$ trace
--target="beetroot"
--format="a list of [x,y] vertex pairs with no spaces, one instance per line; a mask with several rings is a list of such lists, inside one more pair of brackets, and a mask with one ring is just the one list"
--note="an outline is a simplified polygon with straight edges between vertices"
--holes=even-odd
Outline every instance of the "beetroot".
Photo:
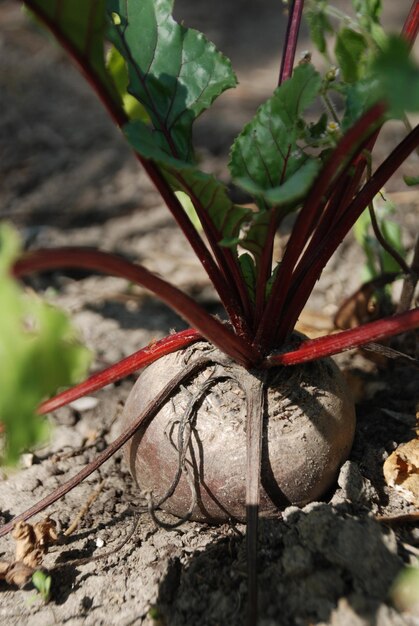
[[[243,521],[246,516],[246,381],[259,372],[249,372],[206,343],[200,343],[164,357],[144,370],[137,381],[127,401],[123,414],[124,430],[173,377],[189,362],[207,353],[209,358],[208,366],[191,381],[183,386],[150,423],[143,426],[126,446],[125,455],[132,473],[143,492],[150,492],[154,504],[175,515],[201,521],[221,522],[233,517]],[[322,496],[335,480],[338,469],[348,456],[352,443],[355,425],[354,406],[342,375],[332,360],[327,358],[291,368],[277,367],[270,370],[263,385],[264,391],[260,515],[271,516],[287,504],[303,505]],[[180,466],[182,470],[172,496],[161,502],[173,483]]]

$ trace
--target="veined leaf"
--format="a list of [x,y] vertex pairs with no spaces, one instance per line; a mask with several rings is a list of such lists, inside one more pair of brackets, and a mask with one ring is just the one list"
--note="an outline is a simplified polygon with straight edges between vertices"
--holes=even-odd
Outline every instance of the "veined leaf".
[[346,104],[341,126],[344,132],[350,129],[361,116],[364,113],[381,99],[382,95],[382,88],[377,77],[368,77],[353,84],[344,86],[343,93],[346,97]]
[[266,211],[253,212],[249,211],[245,216],[242,230],[238,236],[230,238],[226,237],[218,243],[219,245],[227,247],[234,248],[239,245],[253,254],[257,266],[259,259],[265,244],[270,222],[270,213]]
[[165,143],[161,139],[160,133],[139,121],[128,123],[124,128],[127,138],[134,149],[147,159],[151,159],[159,165],[162,172],[169,183],[174,190],[186,193],[192,201],[197,197],[201,206],[206,212],[216,230],[225,238],[234,238],[238,236],[241,224],[251,214],[251,210],[235,205],[229,198],[225,186],[212,175],[202,172],[192,164],[172,157],[165,150]]
[[305,17],[309,27],[311,41],[316,45],[320,53],[327,56],[327,50],[326,37],[334,32],[334,30],[327,15],[326,9],[328,1],[322,0],[321,1],[311,2],[305,14]]
[[114,100],[119,101],[118,93],[106,69],[104,57],[104,38],[107,26],[106,21],[106,0],[28,0],[25,4],[35,15],[48,20],[53,26],[53,30],[62,35],[73,47],[80,59],[93,70]]
[[347,131],[363,113],[377,102],[381,100],[385,101],[388,106],[386,114],[388,118],[401,118],[406,111],[419,111],[419,67],[410,56],[408,44],[400,37],[395,36],[388,39],[383,50],[379,51],[375,59],[372,63],[369,75],[353,84],[346,86],[343,91],[346,95],[346,105],[345,112],[342,122],[342,130]]
[[393,36],[388,39],[384,48],[374,61],[372,71],[378,78],[382,87],[383,98],[388,102],[389,108],[389,115],[396,117],[401,117],[407,111],[411,112],[419,110],[419,67],[411,57],[408,43],[400,37]]
[[149,117],[145,109],[136,98],[135,98],[127,91],[129,79],[127,66],[125,60],[116,48],[112,46],[107,57],[107,69],[112,77],[116,88],[122,100],[124,109],[129,119],[132,120],[138,119],[148,123]]
[[342,28],[338,33],[335,46],[335,54],[345,82],[352,83],[361,78],[364,70],[365,56],[368,51],[368,45],[365,37],[361,34],[349,28]]
[[255,298],[256,272],[256,267],[253,258],[248,253],[244,253],[239,256],[239,263],[241,271],[245,281],[246,286],[252,302],[254,302]]
[[284,184],[301,169],[309,158],[296,144],[301,132],[301,114],[314,100],[319,92],[322,80],[311,64],[305,64],[296,68],[292,77],[283,83],[266,103],[260,107],[255,117],[244,129],[235,141],[231,149],[230,169],[232,177],[238,185],[267,200],[267,192],[279,191]]
[[193,162],[191,135],[193,121],[226,89],[235,86],[236,80],[229,61],[201,33],[178,24],[172,17],[173,0],[107,0],[108,13],[112,23],[109,32],[112,41],[127,62],[129,77],[128,91],[140,101],[147,111],[155,129],[160,136],[158,144],[167,153],[184,162]]
[[270,213],[267,211],[260,211],[262,212],[252,213],[250,222],[245,230],[240,242],[241,247],[252,253],[258,266],[259,260],[266,241],[267,234],[268,234],[270,219]]
[[281,205],[281,207],[289,207],[291,211],[298,202],[304,199],[322,166],[321,160],[317,158],[306,158],[302,163],[299,169],[290,176],[282,185],[266,190],[260,187],[247,179],[241,179],[234,181],[247,191],[255,196],[262,196],[270,205]]

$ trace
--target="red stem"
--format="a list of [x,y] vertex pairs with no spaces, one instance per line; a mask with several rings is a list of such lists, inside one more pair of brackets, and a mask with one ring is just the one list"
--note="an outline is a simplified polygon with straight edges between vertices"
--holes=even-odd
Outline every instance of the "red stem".
[[[226,281],[230,288],[230,293],[235,302],[232,310],[234,319],[238,320],[237,311],[241,309],[245,317],[249,317],[250,313],[249,300],[245,284],[237,263],[230,250],[222,248],[217,243],[223,238],[218,232],[211,220],[207,212],[193,190],[181,174],[177,172],[176,176],[180,182],[182,187],[186,189],[197,212],[204,232]],[[176,159],[180,158],[164,119],[162,119],[155,107],[151,97],[148,93],[148,98],[153,108],[154,118],[169,147],[172,156]],[[117,30],[120,41],[131,64],[135,68],[136,76],[147,92],[143,75],[137,68],[136,64],[127,45],[123,35],[119,28]],[[243,328],[239,328],[243,335],[249,334],[246,326],[241,319]]]
[[196,330],[192,329],[188,329],[168,336],[143,348],[109,367],[97,373],[92,375],[84,381],[66,390],[43,402],[38,409],[38,414],[44,414],[55,410],[70,403],[81,397],[98,390],[131,374],[136,371],[149,365],[163,356],[184,348],[202,338]]
[[360,215],[387,181],[410,154],[419,144],[419,124],[404,139],[392,152],[376,171],[349,205],[345,212],[328,234],[309,257],[305,258],[304,268],[294,278],[292,286],[289,292],[287,308],[290,328],[294,326],[305,303],[307,293],[311,292],[324,267],[341,241],[348,232]]
[[141,426],[144,427],[157,413],[163,405],[180,385],[207,366],[208,362],[208,358],[203,357],[186,365],[182,372],[170,380],[157,396],[150,402],[144,410],[123,433],[90,463],[75,475],[47,496],[24,512],[16,516],[9,522],[0,528],[0,538],[10,532],[18,521],[22,520],[26,520],[42,511],[65,495],[79,484],[96,470],[105,462],[114,455],[116,451],[122,447],[138,430]]
[[327,196],[327,192],[342,164],[348,161],[348,155],[353,156],[354,146],[359,146],[359,140],[365,139],[365,135],[371,135],[385,110],[385,104],[379,103],[366,112],[342,138],[315,182],[298,216],[289,240],[262,319],[257,332],[255,344],[263,347],[269,343],[274,334],[286,298],[292,282],[292,274],[295,266],[317,222],[319,215],[324,206]]
[[214,255],[223,271],[226,282],[230,287],[231,295],[235,302],[235,317],[237,318],[237,310],[241,310],[242,316],[236,321],[240,326],[241,334],[249,339],[249,324],[252,318],[252,309],[248,292],[242,275],[237,260],[230,249],[219,246],[218,242],[222,239],[222,235],[220,234],[210,218],[207,211],[186,180],[179,173],[178,178],[182,186],[187,190],[198,216],[203,229],[209,242]]
[[14,267],[14,275],[21,276],[38,271],[70,267],[87,269],[121,277],[140,285],[156,294],[162,301],[166,303],[206,338],[226,354],[246,367],[256,364],[260,359],[259,354],[250,344],[241,337],[237,335],[224,324],[209,314],[191,298],[166,281],[153,274],[148,270],[140,265],[136,265],[114,254],[90,249],[73,247],[53,249],[39,250],[29,253],[16,263]]
[[[318,244],[320,237],[318,233],[324,232],[324,220],[335,223],[337,215],[331,219],[329,215],[320,216],[325,203],[323,198],[328,188],[328,181],[333,177],[341,160],[345,157],[346,151],[350,152],[357,139],[362,133],[362,129],[357,127],[366,124],[365,133],[368,129],[368,125],[377,121],[384,111],[374,113],[374,109],[383,105],[378,104],[369,111],[346,133],[313,187],[299,215],[291,236],[274,284],[264,317],[258,329],[256,345],[260,344],[263,350],[266,341],[279,341],[283,339],[295,323],[298,315],[282,320],[282,311],[289,308],[286,302],[289,298],[289,291],[295,281],[294,267],[312,233],[316,230],[315,241],[311,241],[308,249],[306,249],[299,263],[299,269],[310,267],[312,252]],[[419,27],[419,0],[415,0],[407,17],[401,33],[412,47],[418,33]],[[358,163],[353,178],[353,192],[358,187],[364,168],[363,163]],[[300,284],[300,310],[307,299],[314,283],[307,284],[307,289],[303,291]],[[371,151],[379,132],[378,128],[365,147]],[[339,213],[346,207],[343,201],[340,206]],[[279,327],[274,333],[276,320],[279,320]],[[315,198],[310,210],[306,208]],[[372,112],[372,120],[368,120]],[[341,242],[337,240],[335,247]]]
[[295,350],[277,355],[272,355],[266,358],[262,365],[267,368],[281,365],[288,366],[310,361],[340,353],[361,346],[370,342],[378,341],[419,327],[419,307],[407,312],[365,324],[361,327],[347,330],[328,336],[305,341]]
[[414,0],[402,30],[402,34],[406,39],[412,47],[414,43],[419,31],[419,0]]
[[[153,162],[147,160],[134,151],[136,157],[159,192],[207,273],[219,296],[234,326],[240,335],[242,331],[242,321],[237,314],[237,304],[232,295],[232,291],[219,268],[175,195],[159,169]],[[75,63],[82,74],[96,93],[112,119],[120,129],[130,120],[119,103],[115,101],[90,64],[88,59],[75,48],[55,22],[46,15],[42,9],[31,0],[24,0],[24,4],[37,16],[52,33],[60,44],[66,51]]]
[[278,226],[277,221],[277,209],[272,207],[266,240],[263,246],[257,278],[255,305],[255,317],[254,321],[255,329],[256,330],[262,317],[265,306],[266,296],[266,289],[267,283],[271,274],[275,234]]
[[[330,199],[323,212],[318,218],[312,236],[293,273],[291,279],[290,289],[284,300],[283,309],[288,311],[290,295],[293,291],[293,286],[299,276],[303,276],[310,269],[313,255],[324,240],[330,236],[330,232],[350,203],[359,187],[360,182],[365,166],[365,159],[361,157],[365,144],[371,147],[376,135],[359,147],[359,155],[355,161],[358,161],[354,173],[349,171],[355,166],[350,162],[335,183],[335,189],[330,194]],[[281,316],[274,337],[274,345],[280,345],[294,328],[295,318],[288,316]],[[306,303],[312,290],[300,294],[300,302]]]
[[290,9],[286,35],[284,47],[285,53],[282,58],[278,85],[280,85],[292,75],[296,49],[304,4],[304,0],[294,0]]

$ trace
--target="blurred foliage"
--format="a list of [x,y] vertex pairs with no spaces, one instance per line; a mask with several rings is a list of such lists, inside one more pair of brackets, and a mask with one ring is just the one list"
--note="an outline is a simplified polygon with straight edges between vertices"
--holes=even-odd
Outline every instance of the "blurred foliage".
[[77,341],[76,334],[66,314],[47,304],[36,295],[26,290],[13,279],[10,268],[19,254],[20,246],[18,235],[10,226],[3,224],[0,228],[0,300],[2,304],[0,311],[0,426],[3,439],[2,463],[15,464],[21,452],[45,440],[48,433],[48,421],[36,413],[38,405],[61,387],[72,385],[81,379],[86,373],[90,359],[89,351]]

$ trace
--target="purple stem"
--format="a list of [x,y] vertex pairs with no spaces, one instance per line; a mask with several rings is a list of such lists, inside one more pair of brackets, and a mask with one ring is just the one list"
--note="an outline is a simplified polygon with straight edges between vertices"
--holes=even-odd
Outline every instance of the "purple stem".
[[419,327],[419,307],[407,312],[389,317],[365,324],[360,327],[347,330],[328,336],[305,341],[295,350],[281,354],[268,356],[262,364],[266,368],[284,365],[288,366],[306,362],[333,355],[376,341],[412,330]]
[[290,10],[284,47],[285,53],[282,58],[278,84],[280,85],[292,75],[296,49],[304,4],[304,0],[293,0]]
[[66,390],[43,402],[38,409],[38,414],[43,414],[48,413],[68,404],[81,397],[98,390],[131,374],[149,365],[163,356],[182,349],[203,338],[195,329],[188,329],[168,336],[154,343],[152,343],[109,367],[92,375],[84,381]]
[[38,271],[69,267],[77,267],[121,277],[140,285],[154,293],[180,315],[199,332],[223,352],[246,367],[253,366],[259,362],[261,356],[247,341],[235,333],[227,326],[209,314],[191,298],[174,286],[155,275],[141,265],[134,264],[114,254],[93,249],[79,248],[74,247],[53,249],[39,250],[29,253],[16,263],[14,267],[14,274],[19,277]]
[[[316,225],[327,200],[327,193],[342,165],[349,160],[360,141],[372,134],[378,122],[385,110],[384,104],[379,103],[366,112],[342,138],[315,182],[298,216],[290,237],[263,316],[257,332],[255,345],[259,345],[264,349],[270,342],[274,336],[285,300],[291,287],[294,268],[309,239]],[[337,247],[339,242],[335,242]]]
[[[134,151],[136,157],[145,170],[171,212],[207,273],[229,315],[231,321],[238,333],[242,334],[243,321],[237,311],[237,303],[233,295],[231,288],[226,281],[222,273],[175,195],[159,169],[153,162],[147,160]],[[24,0],[24,4],[37,16],[52,33],[63,48],[67,52],[98,96],[111,117],[118,127],[122,128],[129,120],[125,112],[115,100],[97,75],[89,61],[72,43],[61,30],[55,21],[48,16],[33,0]]]
[[156,414],[177,388],[192,376],[205,367],[208,363],[208,358],[204,357],[186,365],[180,374],[171,379],[157,396],[151,401],[144,410],[121,435],[90,463],[74,476],[56,489],[50,494],[22,513],[16,516],[9,522],[0,528],[0,538],[11,531],[16,523],[21,520],[27,520],[40,512],[58,500],[78,485],[90,475],[112,456],[137,432],[140,427],[144,427]]
[[329,233],[312,253],[306,257],[304,266],[294,278],[292,286],[289,292],[287,309],[290,327],[294,326],[305,303],[307,293],[311,292],[324,267],[337,247],[363,211],[382,187],[409,155],[419,144],[419,124],[404,139],[392,152],[363,187],[347,208],[345,212]]

